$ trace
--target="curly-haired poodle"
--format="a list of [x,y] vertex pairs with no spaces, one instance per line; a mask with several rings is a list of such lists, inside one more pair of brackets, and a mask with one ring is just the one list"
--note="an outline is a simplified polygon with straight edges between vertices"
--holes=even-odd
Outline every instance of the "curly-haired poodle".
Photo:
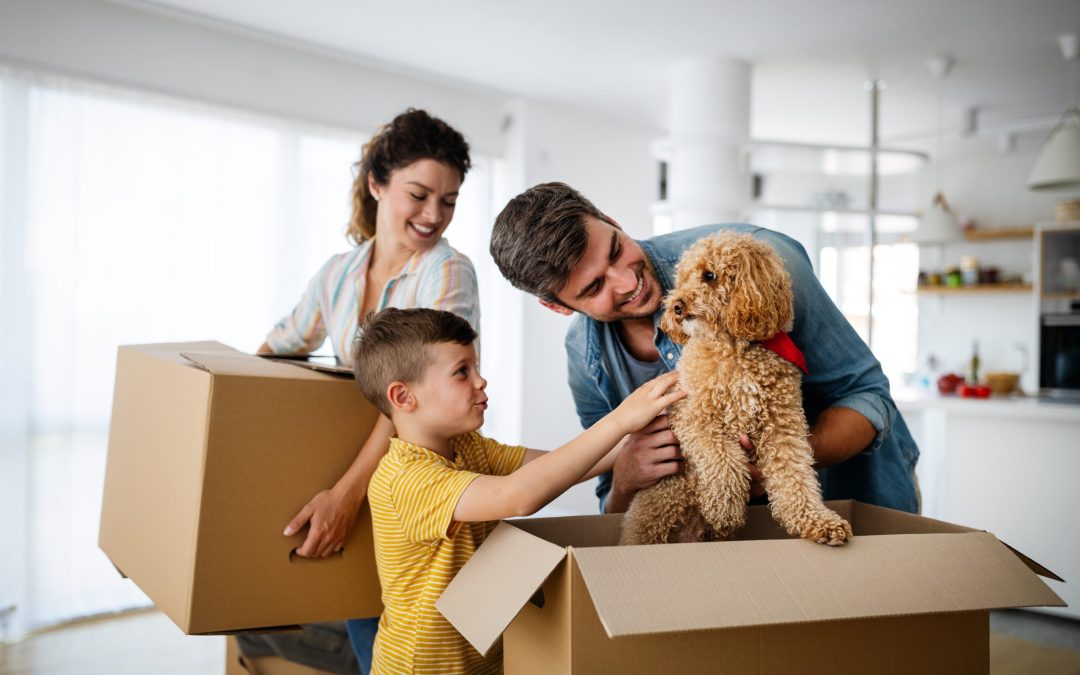
[[771,247],[747,234],[725,232],[699,241],[683,255],[676,269],[676,287],[665,299],[661,327],[676,343],[684,344],[679,364],[680,385],[689,395],[670,410],[670,423],[687,461],[686,473],[668,477],[636,495],[623,523],[622,544],[638,544],[725,539],[745,523],[750,481],[746,452],[739,444],[740,433],[747,433],[755,447],[750,456],[762,472],[772,515],[789,533],[829,545],[843,545],[853,535],[848,523],[823,504],[802,406],[800,365],[779,355],[786,349],[771,346],[785,343],[788,350],[801,356],[784,332],[791,329],[793,314],[792,284],[780,258]]

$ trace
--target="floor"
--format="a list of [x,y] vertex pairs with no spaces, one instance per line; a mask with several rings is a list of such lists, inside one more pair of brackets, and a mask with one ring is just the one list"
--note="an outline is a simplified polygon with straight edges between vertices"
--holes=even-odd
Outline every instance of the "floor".
[[[225,641],[223,637],[184,636],[161,612],[150,609],[81,622],[37,634],[19,643],[0,647],[0,675],[142,675],[146,673],[161,675],[220,675],[224,673]],[[991,673],[1002,675],[1037,673],[1041,675],[1080,674],[1080,622],[1026,611],[1010,610],[991,613]]]

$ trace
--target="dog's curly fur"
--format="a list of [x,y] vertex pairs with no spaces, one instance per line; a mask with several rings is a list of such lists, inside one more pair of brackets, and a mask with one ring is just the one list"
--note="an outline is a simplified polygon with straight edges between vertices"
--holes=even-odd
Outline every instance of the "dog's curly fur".
[[671,425],[688,464],[683,474],[668,477],[636,495],[623,523],[622,544],[646,544],[727,538],[745,523],[750,481],[746,451],[739,445],[739,434],[747,433],[754,446],[751,456],[761,471],[773,516],[789,533],[830,545],[843,545],[853,535],[849,524],[823,504],[802,406],[800,368],[756,343],[792,327],[793,301],[790,279],[779,256],[768,245],[747,234],[726,232],[701,240],[682,256],[676,270],[676,288],[665,299],[661,327],[683,350],[679,365],[680,385],[689,395],[669,412]]

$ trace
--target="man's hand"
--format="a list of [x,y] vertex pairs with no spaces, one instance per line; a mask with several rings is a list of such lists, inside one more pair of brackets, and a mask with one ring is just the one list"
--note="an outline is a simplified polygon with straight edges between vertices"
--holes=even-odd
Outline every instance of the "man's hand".
[[685,471],[685,462],[677,440],[670,427],[667,415],[660,415],[640,431],[626,436],[622,442],[622,448],[614,465],[612,485],[606,504],[606,512],[611,513],[625,512],[636,492],[653,485],[663,477]]
[[352,530],[357,517],[362,498],[358,501],[341,492],[332,489],[321,491],[313,497],[289,523],[284,532],[285,536],[290,536],[301,530],[306,525],[310,525],[305,541],[296,551],[297,555],[304,557],[325,557],[342,550],[345,539]]
[[751,476],[750,495],[751,499],[764,496],[766,492],[763,482],[764,477],[760,470],[755,463],[749,460],[749,455],[753,451],[754,447],[747,434],[741,434],[739,441],[742,448],[747,451],[748,457],[747,465]]

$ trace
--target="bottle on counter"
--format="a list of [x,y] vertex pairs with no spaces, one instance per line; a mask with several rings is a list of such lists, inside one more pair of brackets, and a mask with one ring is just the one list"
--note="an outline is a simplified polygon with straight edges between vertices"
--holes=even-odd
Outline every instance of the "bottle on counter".
[[961,279],[963,285],[977,285],[979,282],[979,268],[977,260],[974,256],[970,256],[961,257],[960,267]]
[[976,340],[973,345],[973,353],[971,358],[968,376],[968,383],[971,385],[976,385],[979,381],[979,373],[980,361],[978,351],[978,341]]

